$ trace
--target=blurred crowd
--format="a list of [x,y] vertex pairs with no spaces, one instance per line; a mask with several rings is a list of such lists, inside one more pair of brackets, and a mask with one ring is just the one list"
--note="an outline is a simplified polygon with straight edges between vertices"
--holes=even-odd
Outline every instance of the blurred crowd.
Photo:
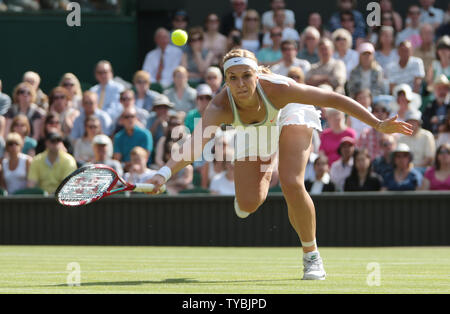
[[[97,84],[84,92],[77,77],[71,73],[63,74],[58,86],[46,93],[40,89],[41,76],[45,80],[45,73],[26,72],[9,97],[3,91],[0,81],[0,187],[11,195],[36,188],[52,194],[65,177],[82,165],[97,163],[109,165],[131,182],[145,182],[167,161],[174,146],[181,145],[196,124],[213,97],[225,87],[220,60],[232,48],[243,48],[254,52],[261,65],[268,67],[276,74],[288,76],[301,84],[306,84],[348,95],[372,112],[379,119],[388,119],[396,116],[414,126],[414,136],[384,135],[357,120],[333,109],[322,109],[323,132],[314,134],[312,151],[305,178],[305,186],[312,195],[324,192],[450,190],[450,3],[446,11],[433,7],[434,0],[423,0],[410,4],[405,18],[396,12],[392,0],[379,0],[382,10],[381,26],[369,28],[353,0],[337,0],[337,9],[328,21],[323,21],[320,13],[310,13],[306,29],[297,29],[295,12],[286,7],[284,0],[270,0],[272,9],[262,15],[247,6],[247,0],[231,0],[229,12],[223,15],[208,13],[202,26],[191,25],[186,11],[178,11],[172,17],[172,29],[158,28],[153,37],[156,48],[148,53],[140,70],[127,82],[114,76],[113,66],[108,60],[101,60],[93,67]],[[193,193],[234,194],[234,166],[232,160],[234,141],[233,132],[218,128],[214,138],[204,151],[204,157],[174,176],[168,183],[168,194]],[[182,47],[174,46],[169,38],[174,29],[185,29],[189,35],[188,43]],[[275,170],[270,191],[281,191]],[[4,1],[0,4],[37,2],[41,5],[47,1]]]
[[42,10],[65,11],[71,2],[76,2],[80,4],[83,11],[86,12],[93,11],[91,12],[104,11],[112,11],[117,12],[120,8],[120,0],[77,0],[73,1],[65,0],[0,0],[0,12],[34,12]]

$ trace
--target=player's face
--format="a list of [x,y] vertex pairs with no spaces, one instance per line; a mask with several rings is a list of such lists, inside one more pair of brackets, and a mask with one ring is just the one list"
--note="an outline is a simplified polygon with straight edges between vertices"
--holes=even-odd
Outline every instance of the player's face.
[[255,71],[248,66],[244,65],[239,65],[228,69],[226,79],[228,85],[234,98],[241,100],[247,100],[254,96],[256,91],[257,81],[257,77]]

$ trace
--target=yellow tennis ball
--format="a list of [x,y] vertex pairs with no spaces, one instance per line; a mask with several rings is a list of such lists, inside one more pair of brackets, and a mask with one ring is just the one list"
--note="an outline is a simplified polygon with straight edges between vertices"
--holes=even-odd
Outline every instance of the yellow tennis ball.
[[182,46],[185,45],[188,39],[188,35],[184,30],[178,29],[172,33],[171,38],[173,43],[178,46]]

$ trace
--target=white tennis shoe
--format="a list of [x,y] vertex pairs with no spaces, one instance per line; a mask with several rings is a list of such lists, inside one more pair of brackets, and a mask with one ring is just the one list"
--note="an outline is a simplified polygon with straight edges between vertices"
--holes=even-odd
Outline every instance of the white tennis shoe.
[[319,253],[311,254],[312,255],[308,257],[310,258],[305,257],[303,258],[304,270],[304,275],[303,280],[325,280],[326,278],[326,273],[324,269],[323,262],[321,258]]
[[244,219],[248,218],[250,215],[250,213],[240,210],[236,197],[234,201],[234,206],[236,214],[239,218]]

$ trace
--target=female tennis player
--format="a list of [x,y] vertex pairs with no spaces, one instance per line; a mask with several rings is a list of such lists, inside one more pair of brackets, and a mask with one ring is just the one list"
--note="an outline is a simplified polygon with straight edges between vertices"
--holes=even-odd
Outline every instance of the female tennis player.
[[[310,155],[313,129],[321,131],[320,114],[312,105],[335,108],[360,120],[381,132],[411,135],[412,131],[410,124],[398,121],[396,117],[384,121],[380,121],[356,101],[336,93],[305,85],[299,84],[288,78],[272,74],[269,69],[259,67],[255,55],[247,50],[236,49],[229,52],[224,58],[224,69],[226,80],[226,86],[210,103],[188,144],[191,148],[191,160],[177,161],[171,158],[148,183],[154,184],[156,192],[170,177],[194,161],[199,156],[194,156],[194,140],[196,132],[203,132],[206,128],[223,124],[231,124],[237,129],[256,127],[259,133],[266,127],[279,126],[278,145],[266,149],[267,154],[263,157],[260,153],[254,162],[245,159],[258,143],[251,143],[245,147],[236,144],[235,177],[235,187],[236,191],[235,210],[239,218],[245,218],[256,211],[266,199],[272,174],[270,166],[275,162],[276,158],[266,159],[267,155],[279,154],[279,178],[283,193],[287,202],[289,219],[300,239],[303,248],[304,280],[324,280],[326,275],[316,242],[316,222],[314,205],[304,186],[305,169]],[[201,144],[206,145],[210,139],[204,137]],[[268,171],[261,172],[262,166],[267,166]]]

